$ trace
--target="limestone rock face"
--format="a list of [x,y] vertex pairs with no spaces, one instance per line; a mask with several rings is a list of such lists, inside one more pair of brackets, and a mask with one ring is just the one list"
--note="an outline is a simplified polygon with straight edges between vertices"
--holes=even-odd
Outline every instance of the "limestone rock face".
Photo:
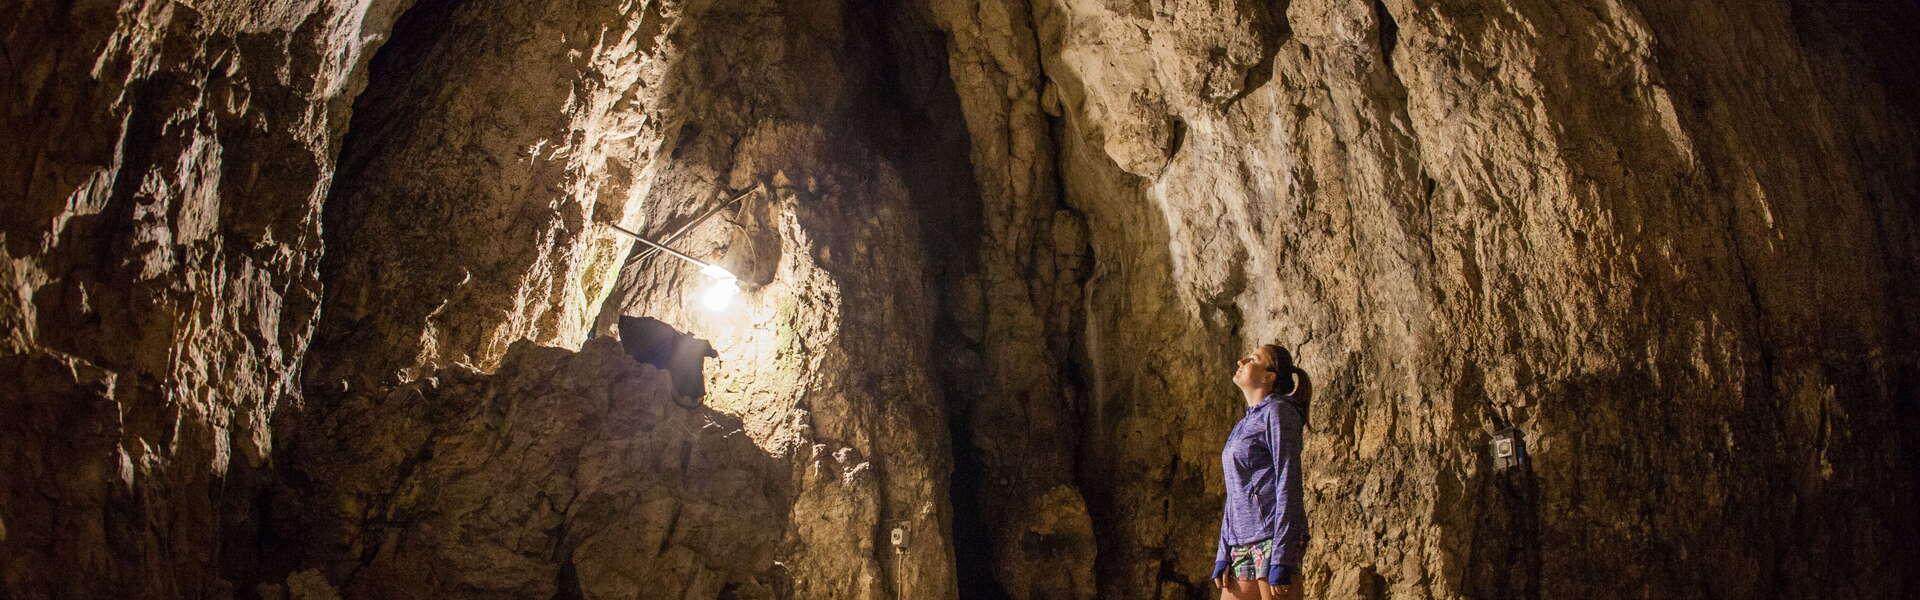
[[[1068,447],[1094,523],[1101,597],[1202,597],[1218,521],[1218,446],[1240,409],[1226,380],[1232,357],[1263,341],[1288,345],[1320,383],[1307,440],[1308,504],[1316,529],[1304,576],[1312,594],[1334,597],[1547,597],[1856,594],[1889,598],[1908,585],[1896,532],[1911,532],[1911,441],[1881,424],[1912,423],[1916,174],[1912,77],[1890,66],[1915,51],[1875,18],[1792,1],[1739,8],[1647,2],[1357,2],[1293,0],[1271,18],[1238,3],[982,3],[949,12],[956,64],[979,65],[978,81],[1015,80],[1010,86],[957,84],[969,117],[981,180],[1006,179],[993,145],[1026,129],[1033,103],[1051,115],[1061,199],[1085,220],[1092,260],[1074,365],[1085,384],[1052,396],[1088,395]],[[1536,462],[1532,475],[1495,475],[1484,451],[1490,432],[1511,425],[1525,432]],[[1022,439],[1031,430],[976,418],[973,439]],[[1031,483],[998,481],[989,467],[981,495],[1031,497]],[[1020,75],[1004,56],[1037,58],[1045,82]],[[1038,45],[976,32],[1031,28]],[[1030,577],[1001,581],[1014,597],[1033,597]],[[989,527],[1019,527],[1023,516],[994,515]],[[1013,202],[1051,206],[1045,192]],[[1912,24],[1912,7],[1885,16]]]
[[[0,211],[0,597],[1207,599],[1222,495],[1218,448],[1242,409],[1228,378],[1234,358],[1265,341],[1287,345],[1316,382],[1304,462],[1313,536],[1301,579],[1316,598],[1911,597],[1920,586],[1915,517],[1920,374],[1920,139],[1920,8],[1901,2],[1574,0],[922,0],[887,4],[764,0],[553,1],[24,2],[3,6],[6,137]],[[675,397],[667,374],[631,361],[610,338],[621,314],[651,317],[713,343],[703,406]],[[743,293],[715,311],[702,307],[700,267],[633,244],[617,225],[735,273]],[[1500,473],[1487,456],[1491,433],[1521,431],[1532,466]]]
[[304,563],[318,568],[345,598],[474,598],[773,597],[793,584],[773,562],[781,535],[779,506],[787,495],[777,464],[744,434],[737,419],[708,409],[691,410],[674,405],[670,374],[632,361],[613,339],[589,341],[579,353],[523,342],[512,347],[491,375],[455,367],[375,395],[343,400],[327,418],[302,424],[282,450],[296,465],[276,499],[276,514],[294,515],[278,527],[306,535]]
[[[578,345],[628,245],[609,225],[663,237],[738,190],[760,190],[705,228],[688,229],[676,246],[738,270],[750,292],[733,311],[715,315],[695,311],[684,299],[704,282],[697,268],[663,255],[631,265],[621,295],[609,303],[712,341],[720,353],[706,400],[739,417],[762,457],[783,466],[755,480],[793,493],[768,500],[772,514],[749,519],[772,543],[733,539],[721,558],[763,556],[778,562],[784,588],[765,583],[765,561],[704,573],[666,564],[663,552],[607,556],[604,570],[681,573],[743,597],[882,598],[953,596],[946,415],[926,362],[933,305],[909,190],[858,109],[884,104],[861,89],[885,76],[887,53],[863,28],[870,17],[838,6],[521,3],[416,4],[395,26],[396,39],[374,62],[341,160],[343,175],[329,206],[328,300],[309,361],[307,384],[317,394],[306,413],[282,423],[285,436],[305,440],[312,423],[362,423],[387,419],[376,398],[453,364],[491,371],[512,340]],[[388,486],[397,472],[356,473],[331,467],[338,458],[390,452],[378,439],[341,439],[288,453],[291,492],[279,536],[305,539],[302,557],[285,570],[313,564],[351,596],[482,588],[507,595],[547,593],[561,555],[509,545],[528,565],[493,573],[488,581],[405,582],[407,570],[464,571],[484,562],[490,552],[454,543],[388,547],[366,516],[368,494],[342,484]],[[520,487],[518,474],[493,472],[473,477],[475,489]],[[514,448],[489,447],[503,461],[539,461]],[[589,530],[627,527],[594,521],[578,525]],[[421,524],[428,539],[442,527]]]
[[[945,399],[937,387],[931,351],[936,300],[918,209],[963,199],[969,177],[958,157],[965,140],[934,147],[913,139],[925,118],[918,105],[953,98],[909,96],[914,91],[941,92],[938,33],[894,9],[769,1],[729,3],[686,14],[685,29],[671,36],[680,54],[646,117],[672,130],[639,187],[637,230],[661,238],[686,228],[674,244],[694,257],[740,274],[745,292],[729,310],[707,311],[692,299],[706,282],[698,267],[660,253],[634,256],[601,323],[620,313],[651,316],[713,343],[720,357],[709,363],[708,406],[743,418],[746,430],[768,453],[786,462],[795,496],[783,516],[788,529],[779,553],[794,582],[794,598],[934,598],[955,596],[949,480],[952,467]],[[747,196],[701,224],[692,219],[744,191]],[[958,126],[956,118],[931,128]]]
[[419,2],[396,25],[396,40],[371,65],[372,86],[355,103],[354,125],[340,157],[342,173],[325,210],[330,251],[322,268],[329,290],[306,380],[320,386],[366,387],[408,381],[439,367],[458,363],[490,368],[516,339],[577,346],[609,285],[615,261],[631,242],[595,225],[624,217],[636,172],[647,158],[640,106],[662,22],[659,5],[504,2]]
[[402,5],[382,0],[248,4],[197,2],[48,2],[29,0],[0,7],[4,27],[0,175],[7,182],[0,194],[0,361],[0,462],[0,571],[7,597],[224,597],[253,576],[257,557],[249,548],[259,526],[250,512],[275,449],[269,423],[276,409],[298,399],[298,367],[306,352],[319,304],[320,217],[349,106],[364,82],[364,65]]

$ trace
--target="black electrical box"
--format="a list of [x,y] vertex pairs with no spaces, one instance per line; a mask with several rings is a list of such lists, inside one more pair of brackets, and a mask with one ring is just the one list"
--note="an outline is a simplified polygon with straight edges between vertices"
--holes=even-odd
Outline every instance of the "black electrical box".
[[1518,468],[1525,468],[1528,462],[1523,434],[1513,427],[1494,432],[1491,444],[1491,452],[1495,470],[1503,472]]

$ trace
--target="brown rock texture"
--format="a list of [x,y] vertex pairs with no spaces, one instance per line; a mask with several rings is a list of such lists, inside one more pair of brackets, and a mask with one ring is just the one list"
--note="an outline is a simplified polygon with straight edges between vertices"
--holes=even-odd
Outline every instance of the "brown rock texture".
[[[838,28],[861,17],[837,6],[502,3],[419,3],[395,25],[397,40],[372,63],[372,87],[356,104],[356,126],[341,156],[343,175],[329,207],[328,301],[306,375],[317,390],[344,392],[346,401],[317,398],[304,421],[378,421],[361,397],[455,364],[490,370],[513,339],[577,345],[628,242],[600,223],[653,231],[736,189],[765,188],[749,205],[762,219],[740,245],[755,252],[723,259],[751,278],[747,305],[723,319],[700,319],[682,304],[683,292],[701,282],[693,269],[675,261],[634,268],[633,277],[663,277],[659,286],[633,289],[626,304],[714,342],[724,357],[713,369],[715,407],[738,414],[761,450],[787,468],[763,482],[792,489],[771,518],[750,519],[766,537],[731,541],[778,560],[791,597],[879,598],[952,596],[945,411],[925,368],[931,305],[905,188],[858,138],[829,133],[853,119],[854,83],[868,81],[867,40],[842,40]],[[297,515],[280,533],[288,539],[341,528],[335,540],[308,541],[306,550],[347,593],[381,595],[406,566],[460,570],[474,567],[466,551],[399,547],[391,560],[357,550],[379,545],[358,500],[326,500],[287,508]],[[388,451],[380,440],[347,440],[291,455],[292,470],[316,485],[383,476],[342,475],[327,466],[337,457]],[[449,582],[435,589],[543,590],[550,580],[528,571],[483,583]],[[654,558],[635,553],[623,569],[647,571]],[[744,580],[724,569],[710,581],[734,589]],[[684,247],[706,257],[705,237],[688,236]],[[850,105],[816,114],[815,103]],[[555,553],[540,568],[562,569]]]
[[[1908,587],[1912,460],[1896,429],[1867,424],[1912,423],[1915,152],[1912,78],[1890,66],[1915,54],[1884,22],[1914,23],[1913,6],[1886,6],[1884,15],[1791,2],[1738,7],[1626,2],[1293,2],[1287,3],[986,3],[953,13],[956,63],[1004,65],[1001,55],[1037,54],[1044,83],[1002,65],[985,70],[1052,115],[1063,201],[1085,217],[1092,255],[1077,365],[1086,391],[1074,468],[1096,527],[1100,597],[1201,597],[1218,513],[1217,445],[1238,411],[1224,375],[1232,355],[1265,340],[1289,345],[1322,383],[1307,444],[1309,507],[1317,529],[1305,576],[1312,594],[1337,597],[1817,596],[1828,592],[1892,598]],[[1488,433],[1511,424],[1525,431],[1537,462],[1531,476],[1495,476],[1484,456]],[[1026,107],[1006,108],[985,92],[967,116],[973,127],[1012,132]],[[1022,36],[977,43],[966,31],[998,29],[1032,27],[1037,51]],[[974,438],[1024,437],[1028,429],[975,424]],[[1032,497],[1031,488],[991,481],[981,494]],[[1000,582],[1016,597],[1035,597],[1018,577]],[[1004,170],[976,145],[976,168]],[[1044,191],[1017,202],[1048,204]]]
[[[639,186],[638,230],[659,237],[691,223],[691,217],[744,190],[751,194],[713,219],[690,229],[676,244],[698,258],[722,264],[741,276],[746,292],[732,311],[705,312],[690,299],[705,280],[696,267],[659,253],[630,263],[601,323],[621,312],[652,316],[712,342],[721,357],[710,363],[707,405],[741,417],[749,434],[770,454],[789,465],[795,496],[783,517],[788,531],[778,551],[794,581],[794,598],[934,598],[955,596],[948,473],[952,470],[945,399],[936,385],[931,353],[935,300],[917,208],[950,200],[953,191],[923,188],[950,181],[965,189],[967,173],[937,159],[957,157],[963,138],[943,147],[913,146],[914,103],[936,99],[905,96],[913,90],[939,93],[940,46],[931,31],[897,9],[769,1],[731,3],[688,14],[682,54],[648,108],[647,120],[664,124],[670,149],[657,155]],[[920,149],[935,157],[901,158]],[[728,44],[700,44],[707,39],[735,40]]]
[[225,597],[254,575],[254,498],[262,492],[274,447],[269,424],[276,408],[298,400],[298,373],[319,309],[320,216],[350,104],[364,82],[364,65],[401,6],[391,1],[324,1],[254,5],[204,2],[49,2],[26,0],[0,5],[4,35],[0,143],[0,243],[7,255],[0,261],[0,350],[0,458],[0,574],[8,597]]
[[340,154],[341,174],[325,208],[329,253],[321,269],[329,288],[306,379],[310,384],[352,388],[411,381],[427,371],[456,363],[490,368],[516,339],[578,346],[610,280],[614,262],[631,242],[594,227],[596,220],[619,222],[628,206],[633,172],[645,163],[639,110],[662,22],[661,6],[566,2],[448,2],[417,2],[395,26],[396,39],[371,65],[373,85],[356,101],[353,130]]
[[302,423],[282,452],[296,458],[288,485],[277,494],[277,514],[295,515],[279,527],[304,534],[304,564],[318,567],[344,598],[498,598],[773,597],[793,585],[773,562],[784,490],[775,463],[744,434],[736,418],[707,409],[689,410],[673,404],[669,373],[633,362],[614,340],[600,337],[576,352],[522,342],[511,347],[491,375],[456,366],[387,391],[344,401],[324,419]]
[[[1234,357],[1263,341],[1289,346],[1317,383],[1304,460],[1314,536],[1301,579],[1315,598],[1910,597],[1920,588],[1915,493],[1919,439],[1920,121],[1920,7],[1908,2],[1545,0],[925,0],[879,3],[753,1],[19,2],[0,5],[5,94],[0,283],[0,598],[1206,598],[1221,501],[1218,448],[1241,409],[1227,377]],[[675,397],[666,373],[633,362],[610,337],[619,314],[652,317],[714,343],[703,406]],[[702,309],[698,267],[634,246],[617,224],[737,273],[743,293],[725,310]],[[1496,473],[1488,436],[1508,426],[1524,432],[1532,468]]]

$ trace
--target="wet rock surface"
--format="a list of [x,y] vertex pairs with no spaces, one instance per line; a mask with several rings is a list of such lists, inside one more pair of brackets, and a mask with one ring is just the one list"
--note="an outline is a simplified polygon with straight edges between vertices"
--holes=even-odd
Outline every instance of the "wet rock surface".
[[[1302,578],[1316,598],[1912,596],[1919,356],[1919,87],[1912,3],[1403,0],[1262,2],[925,0],[905,3],[450,1],[249,4],[14,2],[5,17],[6,175],[0,262],[0,555],[5,597],[1206,598],[1221,496],[1217,448],[1241,409],[1227,378],[1232,359],[1262,341],[1287,345],[1317,382],[1304,459],[1314,535]],[[621,315],[651,318],[712,343],[702,407],[677,406],[670,375],[633,361],[612,338]],[[743,294],[723,311],[701,309],[699,268],[635,246],[607,224],[655,236],[738,275]],[[1489,435],[1510,426],[1524,433],[1531,469],[1494,471]]]

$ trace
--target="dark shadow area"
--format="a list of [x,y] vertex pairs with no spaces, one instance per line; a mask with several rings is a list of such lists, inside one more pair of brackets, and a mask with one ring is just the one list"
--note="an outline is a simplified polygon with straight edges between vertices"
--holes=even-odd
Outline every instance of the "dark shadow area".
[[[366,87],[354,101],[348,128],[343,135],[334,175],[321,211],[324,251],[319,266],[322,314],[309,345],[309,356],[304,366],[303,387],[320,392],[344,386],[351,367],[336,362],[333,348],[366,345],[377,329],[361,325],[356,315],[345,314],[340,296],[351,291],[341,285],[351,267],[351,253],[358,233],[379,208],[365,190],[387,183],[370,171],[390,154],[389,145],[414,137],[423,119],[414,113],[421,108],[421,99],[444,84],[436,79],[416,74],[446,46],[462,3],[455,0],[419,0],[400,14],[387,40],[369,61]],[[401,277],[399,265],[387,265],[387,269],[376,268],[364,275],[375,282]],[[423,277],[420,286],[430,282]]]
[[[399,16],[387,41],[369,61],[367,88],[354,101],[351,120],[343,139],[334,179],[322,211],[324,239],[327,248],[338,248],[350,241],[350,234],[361,225],[371,207],[346,200],[356,196],[347,192],[363,183],[360,176],[368,163],[378,157],[388,140],[409,136],[416,119],[402,118],[397,113],[413,106],[398,100],[424,92],[427,86],[410,75],[440,49],[456,10],[463,4],[455,0],[419,0]],[[321,281],[332,281],[339,272],[341,257],[339,252],[329,252],[321,262],[320,273]]]
[[704,377],[704,363],[706,358],[718,358],[718,354],[708,341],[682,332],[658,319],[625,315],[620,315],[618,323],[619,339],[625,351],[637,361],[670,372],[676,394],[675,401],[688,409],[696,406],[705,394]]
[[[455,367],[389,390],[341,398],[324,417],[306,420],[298,434],[284,438],[285,475],[273,498],[274,524],[305,550],[302,563],[285,565],[266,581],[285,581],[294,570],[317,569],[347,598],[374,598],[488,594],[527,597],[526,590],[551,589],[553,598],[650,597],[647,590],[759,590],[753,597],[779,597],[781,570],[774,561],[793,492],[786,483],[787,462],[765,452],[743,434],[740,418],[705,407],[675,407],[671,376],[637,362],[610,339],[589,340],[580,351],[517,343],[495,374]],[[483,571],[470,568],[481,561],[495,565]]]
[[934,286],[940,290],[931,359],[934,377],[946,402],[954,468],[950,488],[953,511],[952,534],[960,599],[997,600],[1010,598],[994,577],[990,517],[984,514],[979,495],[987,491],[986,466],[973,442],[971,400],[985,392],[987,377],[978,350],[954,318],[955,312],[979,309],[951,304],[980,295],[956,290],[955,286],[978,285],[979,253],[985,231],[983,209],[971,159],[971,141],[949,68],[945,33],[893,6],[868,3],[848,11],[848,30],[867,34],[850,39],[850,53],[865,58],[866,80],[854,83],[857,123],[846,123],[835,130],[861,132],[870,146],[898,169],[920,224],[920,236]]
[[1378,22],[1378,43],[1382,54],[1383,66],[1391,72],[1393,65],[1393,53],[1398,41],[1398,27],[1396,22],[1388,9],[1381,0],[1373,0],[1373,11]]
[[1482,503],[1475,523],[1469,564],[1473,567],[1467,590],[1470,597],[1493,598],[1534,599],[1541,597],[1540,580],[1541,565],[1540,544],[1540,493],[1538,477],[1525,465],[1493,473],[1482,487]]
[[[1920,194],[1920,149],[1911,145],[1915,131],[1920,131],[1920,56],[1920,45],[1911,44],[1915,30],[1920,30],[1920,0],[1796,0],[1786,3],[1796,34],[1818,62],[1834,65],[1863,65],[1862,80],[1879,82],[1884,94],[1857,97],[1864,85],[1832,85],[1822,89],[1837,106],[1856,109],[1886,102],[1893,110],[1889,117],[1899,126],[1890,131],[1874,131],[1871,111],[1851,110],[1844,112],[1860,120],[1855,126],[1871,134],[1851,137],[1853,159],[1861,166],[1866,198],[1875,207],[1874,232],[1879,242],[1882,260],[1890,273],[1885,298],[1896,318],[1883,335],[1894,340],[1908,340],[1891,359],[1891,417],[1895,425],[1895,467],[1905,475],[1904,489],[1890,491],[1908,501],[1920,493],[1920,350],[1911,342],[1920,338],[1920,296],[1914,295],[1912,282],[1920,281],[1920,224],[1913,221],[1911,207]],[[1910,508],[1894,508],[1890,534],[1900,541],[1897,556],[1887,558],[1887,564],[1902,575],[1902,597],[1920,597],[1920,542],[1920,520]]]

